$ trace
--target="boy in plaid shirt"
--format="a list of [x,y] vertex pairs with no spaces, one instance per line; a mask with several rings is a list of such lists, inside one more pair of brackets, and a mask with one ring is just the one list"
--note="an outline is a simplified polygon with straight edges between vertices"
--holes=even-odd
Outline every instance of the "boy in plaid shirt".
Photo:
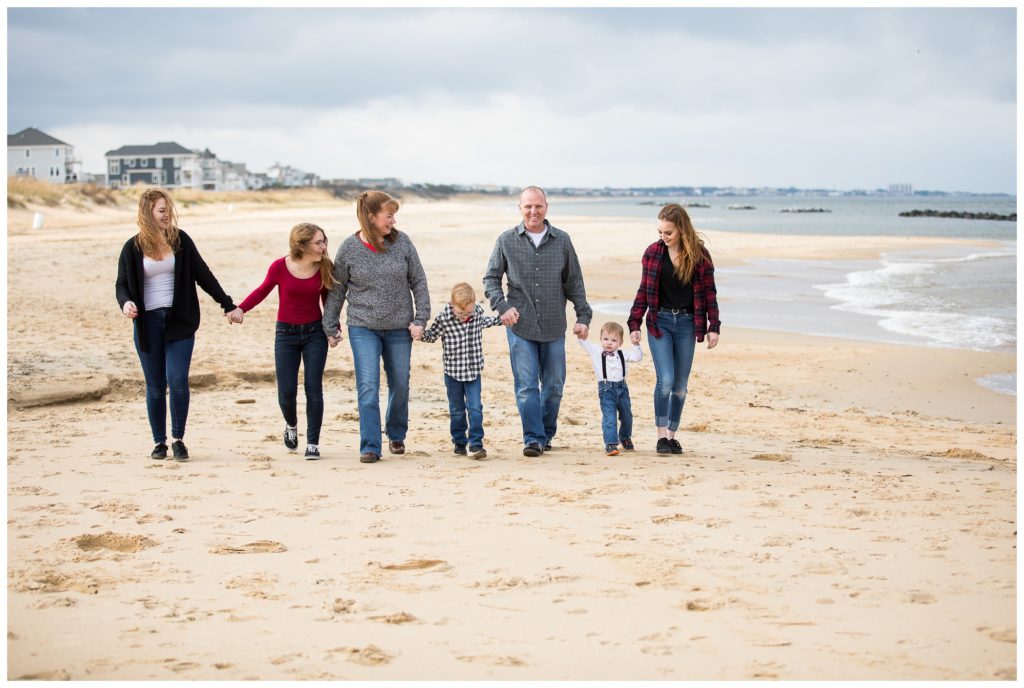
[[467,443],[469,454],[475,459],[485,458],[482,403],[481,396],[481,375],[483,367],[482,333],[485,328],[502,324],[499,316],[484,316],[482,307],[475,303],[475,292],[468,283],[459,283],[453,287],[450,301],[428,329],[423,332],[421,340],[430,343],[441,337],[444,377],[449,403],[451,435],[456,455],[467,456]]

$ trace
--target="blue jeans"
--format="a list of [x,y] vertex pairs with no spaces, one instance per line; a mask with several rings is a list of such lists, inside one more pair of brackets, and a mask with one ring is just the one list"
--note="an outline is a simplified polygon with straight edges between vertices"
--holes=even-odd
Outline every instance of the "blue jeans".
[[287,425],[295,427],[297,423],[297,399],[298,373],[301,359],[304,370],[303,382],[306,400],[307,432],[307,444],[318,444],[322,423],[324,407],[322,381],[328,350],[328,344],[320,319],[312,323],[297,325],[277,322],[275,330],[275,364],[279,404]]
[[459,381],[445,373],[444,378],[448,397],[450,416],[450,430],[453,443],[464,445],[468,444],[473,447],[482,446],[484,437],[483,422],[483,409],[481,396],[482,380],[480,376],[471,381]]
[[687,393],[687,387],[695,349],[695,332],[692,314],[675,314],[665,310],[658,310],[657,325],[663,335],[659,337],[649,336],[648,343],[656,371],[656,382],[654,394],[654,406],[656,427],[675,432],[678,428]]
[[385,432],[390,440],[404,441],[408,430],[409,390],[412,338],[408,329],[376,330],[350,325],[348,329],[349,339],[353,354],[358,402],[360,437],[360,453],[372,452],[381,455],[381,425],[379,400],[380,382],[380,366],[382,361],[389,389],[385,421]]
[[[148,418],[155,444],[166,443],[167,390],[170,389],[171,434],[172,438],[183,439],[190,401],[188,378],[195,339],[194,335],[184,339],[165,341],[165,323],[171,308],[159,308],[146,311],[134,329],[134,342],[143,370],[146,387],[146,402]],[[138,326],[145,327],[149,343],[149,352],[142,352],[139,348]]]
[[[605,445],[616,445],[622,440],[631,440],[633,420],[630,397],[628,387],[625,381],[608,382],[603,380],[598,382],[598,391],[600,406],[602,414],[602,431]],[[616,434],[616,423],[617,417],[619,422],[618,434]]]
[[537,342],[525,339],[515,334],[511,328],[505,328],[508,337],[511,365],[513,373],[517,407],[521,418],[524,444],[537,443],[542,447],[555,436],[557,429],[557,420],[566,373],[565,348],[564,337],[551,342]]

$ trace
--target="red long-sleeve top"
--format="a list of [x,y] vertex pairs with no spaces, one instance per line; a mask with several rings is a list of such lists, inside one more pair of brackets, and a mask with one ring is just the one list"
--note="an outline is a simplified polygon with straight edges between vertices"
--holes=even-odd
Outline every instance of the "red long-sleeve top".
[[248,312],[264,300],[276,285],[279,291],[279,304],[277,321],[289,324],[306,324],[322,319],[321,304],[328,292],[323,289],[319,272],[308,278],[303,279],[297,278],[288,271],[284,256],[272,263],[262,284],[250,293],[239,306],[244,312]]

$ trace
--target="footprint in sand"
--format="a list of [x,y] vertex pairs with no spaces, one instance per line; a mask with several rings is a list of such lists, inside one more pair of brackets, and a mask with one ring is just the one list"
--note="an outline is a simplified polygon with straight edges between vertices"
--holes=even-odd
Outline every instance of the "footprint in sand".
[[397,570],[397,571],[426,569],[441,565],[447,566],[446,562],[442,560],[427,560],[418,559],[414,560],[409,560],[399,564],[378,564],[379,567],[386,570]]
[[379,621],[386,623],[398,625],[399,624],[410,623],[418,621],[417,617],[404,612],[397,612],[389,615],[379,616],[370,616],[368,620]]
[[655,516],[651,517],[651,521],[656,524],[681,521],[692,521],[694,517],[680,513],[674,513],[671,514]]
[[792,458],[791,454],[769,453],[760,453],[750,457],[751,459],[756,460],[765,461],[782,462],[791,460]]
[[62,669],[46,671],[30,674],[26,674],[19,677],[18,680],[42,680],[46,681],[50,680],[69,681],[70,679],[68,672]]
[[516,657],[512,656],[483,655],[467,656],[463,655],[454,657],[459,661],[470,663],[481,663],[493,666],[508,667],[522,667],[527,666],[526,662]]
[[128,553],[135,553],[157,544],[156,542],[140,535],[122,535],[109,532],[98,535],[82,535],[72,539],[76,546],[83,551],[94,551],[102,549]]
[[374,666],[388,663],[394,658],[372,644],[362,648],[341,647],[328,650],[332,653],[342,653],[348,661],[367,666]]
[[260,540],[239,546],[222,546],[211,549],[209,553],[220,554],[236,554],[259,553],[278,553],[287,551],[287,549],[282,543],[266,540]]

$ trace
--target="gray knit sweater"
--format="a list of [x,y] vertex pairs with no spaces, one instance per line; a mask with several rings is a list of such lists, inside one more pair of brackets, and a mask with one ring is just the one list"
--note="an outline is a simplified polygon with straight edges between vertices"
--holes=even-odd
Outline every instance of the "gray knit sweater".
[[[333,275],[336,283],[325,301],[322,323],[325,333],[330,337],[338,330],[341,308],[348,299],[347,325],[377,330],[405,329],[412,322],[423,327],[430,318],[430,304],[426,276],[414,245],[405,233],[399,233],[396,242],[386,246],[386,251],[377,253],[366,247],[356,233],[346,239],[338,250],[334,260]],[[415,298],[415,315],[412,307]]]

